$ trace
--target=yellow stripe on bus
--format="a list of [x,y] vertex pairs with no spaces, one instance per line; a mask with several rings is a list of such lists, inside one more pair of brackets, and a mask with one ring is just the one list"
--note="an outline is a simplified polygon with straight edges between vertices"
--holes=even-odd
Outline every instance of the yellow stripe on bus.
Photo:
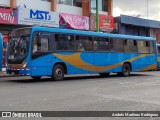
[[64,61],[68,63],[69,63],[69,64],[81,69],[88,70],[94,72],[100,72],[108,70],[110,70],[117,67],[122,66],[124,62],[131,62],[136,60],[140,58],[142,58],[146,56],[150,56],[152,54],[143,54],[139,56],[134,57],[123,62],[118,63],[116,64],[105,66],[96,66],[92,64],[90,64],[82,60],[80,56],[81,56],[81,53],[79,52],[77,53],[76,53],[68,55],[54,53],[55,56]]

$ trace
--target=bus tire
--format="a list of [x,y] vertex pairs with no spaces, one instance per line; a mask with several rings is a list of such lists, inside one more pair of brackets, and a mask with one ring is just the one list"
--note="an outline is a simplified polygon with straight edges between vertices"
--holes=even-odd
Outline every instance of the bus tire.
[[41,77],[42,76],[30,76],[35,80],[39,80]]
[[56,64],[53,69],[52,74],[52,79],[58,81],[59,80],[63,80],[64,76],[64,67],[60,64]]
[[121,75],[125,77],[130,75],[131,69],[131,67],[129,63],[124,63],[122,69]]
[[110,73],[100,73],[98,74],[102,77],[108,77]]

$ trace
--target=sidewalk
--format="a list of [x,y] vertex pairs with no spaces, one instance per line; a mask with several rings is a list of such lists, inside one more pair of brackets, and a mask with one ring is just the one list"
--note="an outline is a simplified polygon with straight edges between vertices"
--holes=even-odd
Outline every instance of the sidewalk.
[[6,74],[6,71],[0,71],[0,77],[13,77],[15,75],[12,75]]

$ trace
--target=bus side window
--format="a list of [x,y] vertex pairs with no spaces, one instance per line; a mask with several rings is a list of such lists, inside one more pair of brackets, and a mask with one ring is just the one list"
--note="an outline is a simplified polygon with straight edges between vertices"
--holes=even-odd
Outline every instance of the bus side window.
[[44,52],[48,52],[49,50],[49,39],[47,38],[41,38],[40,45],[41,45],[40,48],[41,46],[41,51]]
[[125,39],[124,42],[124,48],[125,52],[136,53],[137,53],[137,44],[136,40],[129,39]]
[[116,51],[114,49],[114,39],[112,37],[110,40],[110,51],[112,52]]
[[[150,41],[150,46],[149,44],[150,52],[150,53],[154,53],[155,51],[154,46],[154,42],[152,41]],[[160,55],[160,50],[159,53]],[[159,49],[158,48],[158,50],[159,50]]]
[[92,37],[88,36],[76,36],[76,42],[77,46],[76,44],[76,50],[81,51],[92,51],[93,49]]
[[109,38],[98,37],[94,37],[93,46],[95,51],[109,51]]
[[149,41],[146,41],[146,52],[149,53],[150,53],[150,46]]
[[92,37],[88,37],[88,35],[86,40],[84,40],[84,45],[85,51],[92,51],[93,49],[93,44]]
[[64,34],[55,34],[55,46],[56,50],[74,50],[75,49],[74,42],[74,35]]
[[138,53],[148,53],[150,52],[146,49],[149,47],[147,47],[148,45],[147,41],[138,41]]
[[98,37],[94,37],[94,39],[93,46],[95,51],[99,50],[99,47],[100,43],[99,45],[100,40],[98,40]]
[[66,48],[68,50],[75,50],[74,40],[74,36],[72,35],[67,35]]
[[143,47],[143,41],[137,41],[138,43],[138,53],[143,53],[143,51],[144,51],[142,47]]
[[102,40],[101,43],[101,49],[107,51],[109,51],[109,38],[104,38],[103,42]]
[[48,52],[49,50],[49,39],[47,38],[34,37],[33,39],[32,52],[33,53],[37,52],[35,51],[44,52]]
[[123,43],[122,39],[116,38],[111,38],[110,41],[110,51],[113,52],[123,52]]
[[33,40],[32,49],[32,53],[34,53],[38,50],[37,47],[37,37],[34,37]]
[[84,51],[84,47],[83,40],[82,41],[79,35],[76,35],[76,50],[80,51]]
[[158,54],[160,57],[160,47],[158,45],[157,50],[158,50]]
[[58,50],[59,48],[59,34],[55,34],[54,36],[55,40],[55,49]]

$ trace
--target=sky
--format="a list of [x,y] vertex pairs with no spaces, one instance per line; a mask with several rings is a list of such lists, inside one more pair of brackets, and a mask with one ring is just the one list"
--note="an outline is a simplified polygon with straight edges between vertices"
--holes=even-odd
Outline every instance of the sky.
[[[160,0],[113,0],[113,16],[119,16],[120,14],[132,16],[148,19],[160,21]],[[148,6],[147,8],[147,4],[148,2]]]

